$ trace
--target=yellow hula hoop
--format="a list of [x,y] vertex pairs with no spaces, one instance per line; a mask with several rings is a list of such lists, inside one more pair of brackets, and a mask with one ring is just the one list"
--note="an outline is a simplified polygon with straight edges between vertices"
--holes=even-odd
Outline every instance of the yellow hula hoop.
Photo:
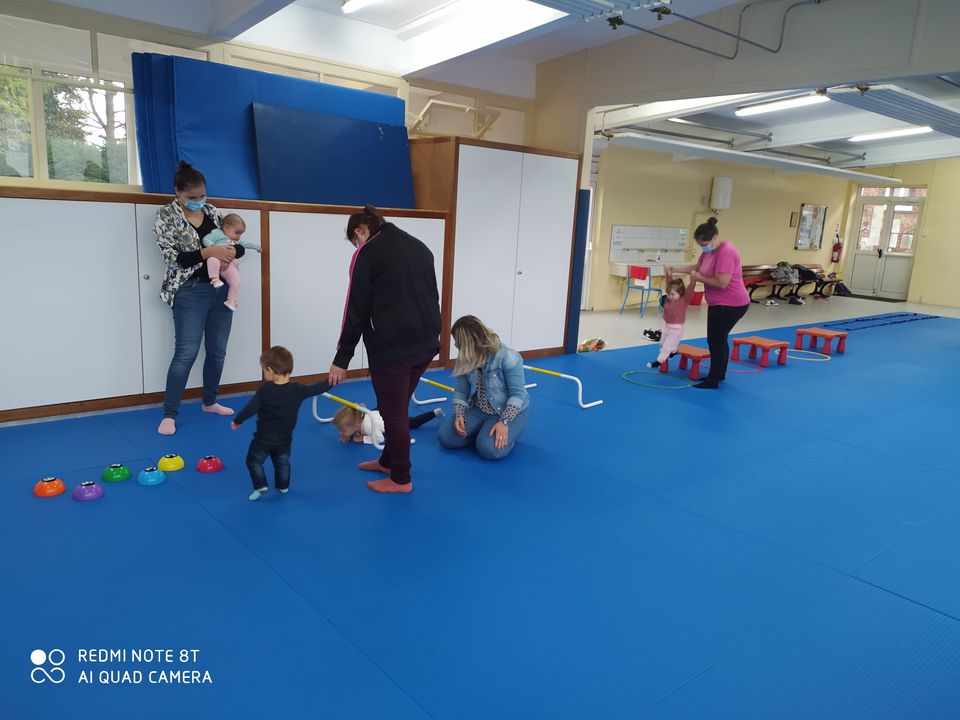
[[[823,353],[807,350],[803,350],[792,348],[786,349],[788,359],[792,359],[796,361],[800,361],[821,362],[830,361],[832,357]],[[797,357],[789,353],[802,353],[817,356],[819,357]],[[778,354],[783,351],[780,349],[776,349]]]

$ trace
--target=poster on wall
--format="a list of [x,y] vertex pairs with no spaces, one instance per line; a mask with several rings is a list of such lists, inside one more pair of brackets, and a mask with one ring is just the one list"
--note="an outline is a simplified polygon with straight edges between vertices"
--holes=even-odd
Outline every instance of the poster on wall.
[[800,214],[798,230],[794,249],[801,250],[820,250],[827,208],[825,205],[802,204]]

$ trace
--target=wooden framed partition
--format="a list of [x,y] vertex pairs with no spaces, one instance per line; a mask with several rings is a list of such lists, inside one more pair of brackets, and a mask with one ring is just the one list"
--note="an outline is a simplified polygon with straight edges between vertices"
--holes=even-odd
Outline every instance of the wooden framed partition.
[[[163,267],[152,230],[156,209],[172,200],[166,195],[0,187],[0,216],[5,227],[6,259],[0,274],[4,305],[7,347],[0,368],[5,377],[19,379],[0,390],[0,422],[156,403],[162,400],[162,376],[173,350],[171,312],[158,296]],[[235,317],[221,393],[251,392],[260,382],[259,353],[274,343],[297,347],[297,377],[320,380],[333,358],[348,279],[349,258],[354,249],[345,239],[346,216],[357,208],[212,198],[210,202],[225,212],[237,212],[247,220],[248,233],[258,232],[263,252],[241,262],[241,306]],[[438,279],[446,276],[446,212],[385,208],[383,214],[426,242],[437,258]],[[352,377],[366,374],[362,342],[349,372]],[[199,358],[195,366],[196,382],[189,382],[186,398],[199,397]],[[449,346],[444,332],[438,365],[446,360]],[[290,221],[299,221],[305,236],[294,235]]]

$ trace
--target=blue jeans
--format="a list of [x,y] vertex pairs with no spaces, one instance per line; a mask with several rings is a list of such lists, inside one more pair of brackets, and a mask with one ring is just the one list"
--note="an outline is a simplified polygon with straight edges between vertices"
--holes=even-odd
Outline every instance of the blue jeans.
[[494,425],[499,421],[499,417],[487,414],[472,406],[467,408],[464,424],[467,437],[461,437],[454,428],[455,414],[437,430],[440,444],[449,449],[458,449],[470,446],[475,446],[480,456],[489,460],[499,460],[510,454],[523,432],[527,424],[529,409],[520,412],[509,426],[508,444],[501,449],[495,448],[495,437],[489,434]]
[[254,489],[263,490],[268,487],[264,465],[266,458],[270,457],[273,465],[275,477],[275,486],[278,490],[289,488],[291,471],[290,462],[291,446],[290,442],[270,443],[254,438],[251,442],[246,459],[246,464],[249,470]]
[[165,418],[176,418],[189,375],[203,340],[206,353],[203,370],[203,405],[213,405],[216,401],[234,313],[222,303],[226,300],[228,285],[216,289],[208,282],[191,279],[181,286],[174,298],[173,312],[175,332],[175,343],[174,354],[168,370],[163,412]]

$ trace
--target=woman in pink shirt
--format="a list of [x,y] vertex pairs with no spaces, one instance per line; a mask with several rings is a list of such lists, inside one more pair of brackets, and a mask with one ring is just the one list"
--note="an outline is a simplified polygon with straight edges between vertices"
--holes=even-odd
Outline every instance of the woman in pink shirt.
[[696,282],[703,283],[708,306],[707,331],[707,340],[710,353],[710,368],[706,377],[693,387],[700,389],[717,389],[725,377],[729,356],[729,334],[738,321],[744,316],[750,304],[749,295],[744,285],[739,254],[731,242],[718,238],[717,218],[710,218],[707,222],[700,225],[695,230],[694,239],[703,251],[695,267],[690,273],[691,293]]

